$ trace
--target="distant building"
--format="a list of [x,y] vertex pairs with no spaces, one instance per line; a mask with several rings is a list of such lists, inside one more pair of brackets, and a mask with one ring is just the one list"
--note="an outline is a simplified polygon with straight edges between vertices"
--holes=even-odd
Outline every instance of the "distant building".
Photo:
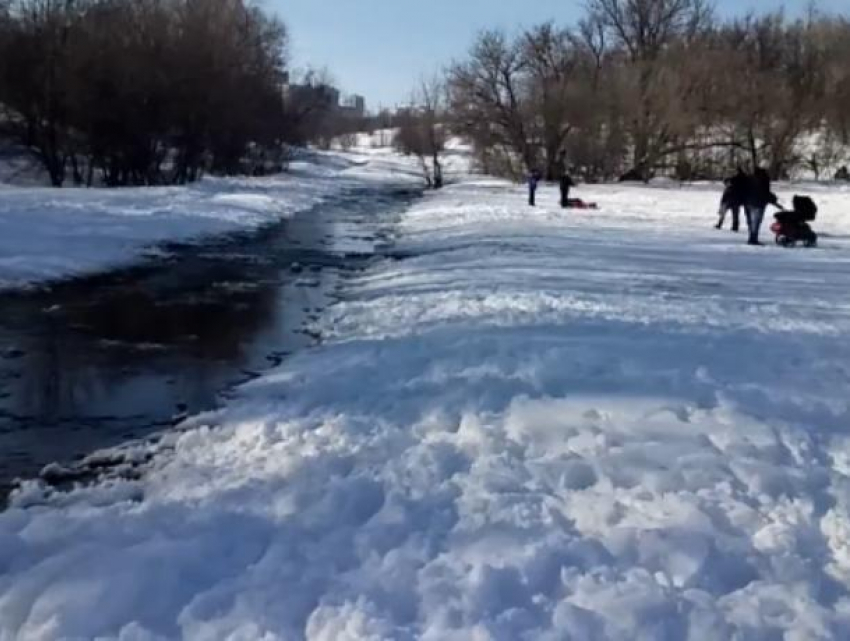
[[340,92],[332,86],[321,84],[314,85],[310,84],[288,84],[284,86],[284,94],[286,99],[296,104],[310,105],[323,111],[333,112],[339,108]]
[[346,115],[357,117],[362,117],[366,114],[365,99],[362,95],[355,95],[348,96],[340,107],[340,110]]
[[327,84],[290,84],[287,77],[283,87],[284,96],[291,104],[310,105],[312,109],[329,114],[334,114],[349,117],[359,118],[366,115],[366,102],[363,96],[354,94],[341,101],[341,94],[339,90]]
[[309,105],[314,109],[330,114],[360,118],[366,115],[366,100],[362,95],[354,94],[341,99],[340,90],[324,83],[314,84],[309,82],[305,84],[291,84],[288,72],[284,77],[282,91],[287,101],[293,104]]

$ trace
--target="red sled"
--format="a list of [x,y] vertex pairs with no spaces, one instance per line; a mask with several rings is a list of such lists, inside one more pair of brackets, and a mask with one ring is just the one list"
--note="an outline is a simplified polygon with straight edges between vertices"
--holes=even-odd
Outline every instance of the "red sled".
[[575,198],[573,199],[568,199],[567,201],[566,208],[571,209],[583,209],[598,210],[598,204],[594,202],[586,202],[580,199]]

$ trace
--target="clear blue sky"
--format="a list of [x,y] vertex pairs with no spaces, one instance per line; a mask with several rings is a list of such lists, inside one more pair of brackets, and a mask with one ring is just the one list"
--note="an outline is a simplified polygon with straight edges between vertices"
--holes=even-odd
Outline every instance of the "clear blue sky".
[[[571,24],[583,14],[583,0],[265,0],[267,8],[277,11],[290,27],[293,61],[296,67],[326,67],[343,91],[365,95],[369,108],[404,103],[420,77],[432,73],[465,52],[477,32],[484,28],[501,27],[511,30],[552,19],[564,24]],[[742,13],[749,9],[772,10],[785,6],[790,13],[801,11],[809,4],[809,0],[717,0],[716,5],[721,14]],[[850,0],[820,0],[817,5],[824,10],[850,12]]]

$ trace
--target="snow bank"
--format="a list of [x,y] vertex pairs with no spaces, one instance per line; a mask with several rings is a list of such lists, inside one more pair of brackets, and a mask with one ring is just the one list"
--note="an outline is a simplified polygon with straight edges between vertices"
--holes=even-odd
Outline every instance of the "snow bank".
[[36,156],[29,150],[19,145],[12,143],[0,136],[0,189],[4,185],[13,185],[33,187],[45,187],[49,185],[49,179],[40,165]]
[[290,173],[261,179],[207,179],[187,187],[113,189],[69,189],[0,187],[0,290],[93,273],[131,264],[156,251],[157,246],[167,242],[194,242],[212,235],[255,229],[307,209],[365,180],[411,180],[412,172],[398,162],[370,163],[368,158],[354,154],[327,154],[313,153],[293,163]]
[[[361,276],[319,327],[327,342],[247,386],[225,411],[191,420],[141,482],[117,482],[46,499],[32,486],[0,520],[0,639],[219,639],[590,639],[843,639],[850,623],[850,400],[850,294],[850,224],[839,215],[850,210],[850,193],[822,192],[824,247],[813,251],[746,247],[740,237],[710,229],[718,195],[706,189],[607,187],[579,190],[580,196],[600,201],[602,210],[571,213],[524,206],[522,189],[482,178],[455,185],[416,204],[401,221],[395,255]],[[546,189],[539,200],[555,203],[555,191]]]

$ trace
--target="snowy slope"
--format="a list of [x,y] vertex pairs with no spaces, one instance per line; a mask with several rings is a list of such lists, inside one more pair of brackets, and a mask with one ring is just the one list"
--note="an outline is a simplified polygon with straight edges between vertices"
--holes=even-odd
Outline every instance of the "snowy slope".
[[304,210],[364,180],[399,180],[398,171],[404,172],[404,179],[414,180],[413,173],[400,163],[374,162],[367,156],[352,154],[313,154],[293,164],[290,173],[261,179],[207,179],[187,187],[115,189],[80,189],[20,188],[0,185],[0,290],[93,273],[131,264],[156,251],[158,245],[168,242],[194,242],[206,236],[254,229]]
[[146,477],[54,497],[39,508],[35,486],[18,496],[19,507],[0,515],[0,639],[111,638],[142,639],[527,639],[804,640],[845,638],[850,620],[850,359],[850,221],[850,193],[821,192],[823,248],[812,251],[746,247],[740,237],[711,230],[717,194],[707,188],[598,187],[578,194],[601,201],[601,211],[571,213],[524,206],[522,189],[479,178],[428,196],[404,216],[394,256],[363,275],[321,326],[327,343],[247,386],[226,411],[194,419]]

